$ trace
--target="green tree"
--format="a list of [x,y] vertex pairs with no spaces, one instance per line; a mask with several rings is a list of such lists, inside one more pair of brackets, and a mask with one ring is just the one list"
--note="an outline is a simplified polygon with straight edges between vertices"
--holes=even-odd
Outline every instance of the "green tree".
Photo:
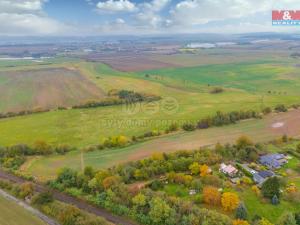
[[197,127],[193,124],[189,123],[186,123],[182,125],[182,129],[186,131],[194,131],[196,128]]
[[237,139],[236,144],[238,149],[242,149],[248,146],[252,146],[253,144],[252,140],[248,137],[246,136],[241,136],[241,137]]
[[288,137],[285,133],[282,137],[282,141],[285,143],[289,142],[288,141]]
[[273,196],[271,201],[273,205],[278,205],[279,204],[279,200],[277,196],[278,195],[275,195]]
[[132,202],[135,208],[138,209],[143,207],[147,204],[146,197],[146,196],[140,193],[138,194],[137,195],[133,197]]
[[191,170],[191,174],[196,175],[198,175],[200,171],[200,166],[198,162],[196,162],[192,163],[189,167],[190,172]]
[[299,212],[295,214],[295,217],[297,225],[300,225],[300,212]]
[[77,208],[73,206],[66,206],[64,209],[59,212],[58,217],[59,222],[63,225],[72,225],[76,224],[76,221],[77,219],[80,215],[80,210]]
[[33,146],[33,147],[37,153],[38,152],[40,154],[44,155],[48,155],[53,153],[53,150],[51,146],[46,143],[46,142],[42,140],[39,140],[35,142]]
[[272,111],[273,110],[269,107],[265,107],[262,111],[264,115],[265,114],[266,115],[271,113]]
[[193,181],[191,183],[191,188],[196,189],[194,190],[201,191],[203,186],[203,185],[200,179],[193,179]]
[[282,215],[279,219],[277,223],[277,225],[297,225],[297,224],[294,214],[290,213],[286,213]]
[[86,166],[84,169],[84,175],[90,179],[92,179],[95,175],[95,173],[93,167],[89,166]]
[[52,193],[48,192],[45,192],[41,193],[37,195],[32,199],[32,203],[34,204],[41,205],[47,204],[53,202],[54,200]]
[[263,183],[262,188],[262,192],[263,196],[268,198],[271,199],[275,194],[278,198],[280,195],[280,183],[278,178],[276,177],[272,177]]
[[244,204],[245,203],[240,203],[237,209],[236,210],[236,217],[237,219],[246,220],[248,216],[248,213],[246,208]]
[[175,222],[174,220],[175,216],[175,212],[165,201],[160,198],[156,197],[150,202],[150,210],[149,215],[152,221],[152,224],[155,225],[165,225],[174,224]]
[[274,225],[266,219],[264,218],[260,219],[257,223],[257,224],[254,225]]
[[275,106],[275,111],[278,112],[287,112],[288,110],[285,105],[281,104],[279,104]]
[[34,191],[34,187],[33,183],[29,182],[25,182],[27,183],[23,183],[20,187],[20,194],[19,192],[20,197],[25,199],[26,197],[31,196],[33,195]]
[[76,186],[77,174],[77,172],[69,168],[64,168],[59,171],[58,176],[56,180],[58,182],[62,184],[66,187],[72,187]]
[[300,144],[298,144],[296,148],[296,150],[299,154],[300,152]]

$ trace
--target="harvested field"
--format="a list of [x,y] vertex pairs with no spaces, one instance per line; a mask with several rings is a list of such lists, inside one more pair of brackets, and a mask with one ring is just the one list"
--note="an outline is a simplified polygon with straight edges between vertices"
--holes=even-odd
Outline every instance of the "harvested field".
[[169,62],[164,62],[142,55],[129,55],[124,56],[120,55],[106,56],[96,55],[92,55],[88,57],[89,60],[101,62],[107,64],[112,67],[112,68],[120,71],[129,72],[134,72],[146,70],[157,69],[167,68],[174,67],[178,67],[179,65]]
[[12,71],[0,72],[0,112],[16,111],[38,109],[36,108],[48,109],[55,108],[59,106],[64,106],[66,107],[81,103],[90,100],[103,98],[105,95],[103,91],[77,71],[72,69],[60,68],[49,68],[45,69]]

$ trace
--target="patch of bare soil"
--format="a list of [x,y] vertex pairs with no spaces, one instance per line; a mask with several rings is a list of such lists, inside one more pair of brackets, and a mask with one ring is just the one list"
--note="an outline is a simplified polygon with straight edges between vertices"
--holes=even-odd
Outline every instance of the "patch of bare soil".
[[269,132],[271,132],[276,135],[281,135],[286,134],[289,136],[294,136],[298,137],[300,134],[300,110],[290,110],[289,112],[276,114],[271,116],[267,118],[267,122],[269,126]]
[[251,120],[245,121],[240,124],[225,126],[227,127],[210,128],[206,130],[198,130],[194,132],[170,135],[166,137],[163,137],[146,142],[138,147],[135,152],[125,160],[128,161],[137,160],[151,156],[154,152],[172,152],[180,150],[192,150],[207,146],[213,146],[218,143],[224,144],[235,142],[241,135],[245,135],[258,142],[270,141],[285,134],[291,137],[300,137],[300,110],[292,110],[288,112],[269,115],[264,118],[263,121],[259,120]]
[[96,55],[92,55],[88,56],[89,60],[101,62],[107,64],[112,67],[112,68],[120,71],[129,72],[134,72],[147,70],[156,69],[175,67],[178,67],[178,65],[159,61],[152,59],[146,56],[140,55],[126,55],[122,56],[122,55],[105,56],[94,54]]
[[49,109],[61,106],[67,107],[86,102],[87,101],[101,99],[105,97],[105,93],[93,83],[77,71],[73,69],[72,70],[64,68],[51,68],[47,69],[19,71],[0,72],[0,78],[5,79],[5,82],[0,83],[0,99],[3,105],[0,108],[3,111],[15,111],[28,110],[38,108]]

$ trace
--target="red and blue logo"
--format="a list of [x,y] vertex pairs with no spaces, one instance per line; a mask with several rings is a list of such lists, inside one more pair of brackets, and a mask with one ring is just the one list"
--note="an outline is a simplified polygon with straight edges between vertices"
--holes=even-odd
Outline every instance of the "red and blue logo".
[[277,26],[300,26],[300,10],[273,10],[272,13],[272,25]]

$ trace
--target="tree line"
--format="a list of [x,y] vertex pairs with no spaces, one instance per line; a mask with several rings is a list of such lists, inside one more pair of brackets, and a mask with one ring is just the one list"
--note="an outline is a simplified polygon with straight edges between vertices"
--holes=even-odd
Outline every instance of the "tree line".
[[[124,90],[120,90],[113,93],[113,95],[110,91],[109,97],[99,101],[95,100],[89,101],[88,102],[72,106],[71,108],[73,109],[88,108],[92,108],[109,106],[125,104],[132,104],[134,103],[146,101],[146,102],[157,101],[161,99],[161,97],[156,95],[152,95],[144,93],[140,93],[132,91]],[[0,113],[0,119],[22,116],[40,113],[52,111],[50,109],[34,108],[36,109],[28,110],[24,110],[17,112],[12,112]],[[59,106],[56,110],[68,110],[68,108],[63,106]]]
[[[167,225],[182,224],[186,225],[199,224],[221,225],[242,224],[248,225],[245,207],[236,194],[232,192],[226,192],[220,193],[219,189],[223,187],[231,187],[224,177],[224,174],[213,173],[209,172],[209,168],[213,168],[224,162],[230,162],[234,157],[238,161],[256,161],[259,155],[269,152],[263,145],[253,143],[249,138],[242,136],[232,145],[222,145],[218,144],[212,149],[204,148],[193,151],[180,151],[168,154],[162,153],[155,153],[149,158],[123,164],[107,169],[95,170],[91,167],[86,167],[82,173],[68,168],[62,169],[55,180],[47,182],[50,187],[66,192],[74,196],[82,198],[94,204],[105,208],[120,216],[128,216],[142,224],[151,225]],[[290,199],[294,197],[293,201],[300,201],[295,188],[284,183],[284,179],[275,177],[268,180],[263,185],[261,190],[252,188],[257,193],[261,193],[262,197],[267,199],[274,205],[279,204],[282,198]],[[168,183],[179,184],[202,193],[202,197],[196,198],[191,202],[178,197],[171,197],[167,194],[159,191]],[[234,221],[225,215],[206,209],[197,207],[199,203],[209,204],[214,207],[221,207],[226,211],[236,212],[236,217]],[[253,181],[244,176],[239,185],[253,185]],[[142,189],[132,184],[142,181],[152,181],[144,185]],[[267,220],[263,218],[255,218],[255,225]],[[288,191],[283,195],[280,190],[284,188]],[[287,215],[282,215],[283,220]]]

